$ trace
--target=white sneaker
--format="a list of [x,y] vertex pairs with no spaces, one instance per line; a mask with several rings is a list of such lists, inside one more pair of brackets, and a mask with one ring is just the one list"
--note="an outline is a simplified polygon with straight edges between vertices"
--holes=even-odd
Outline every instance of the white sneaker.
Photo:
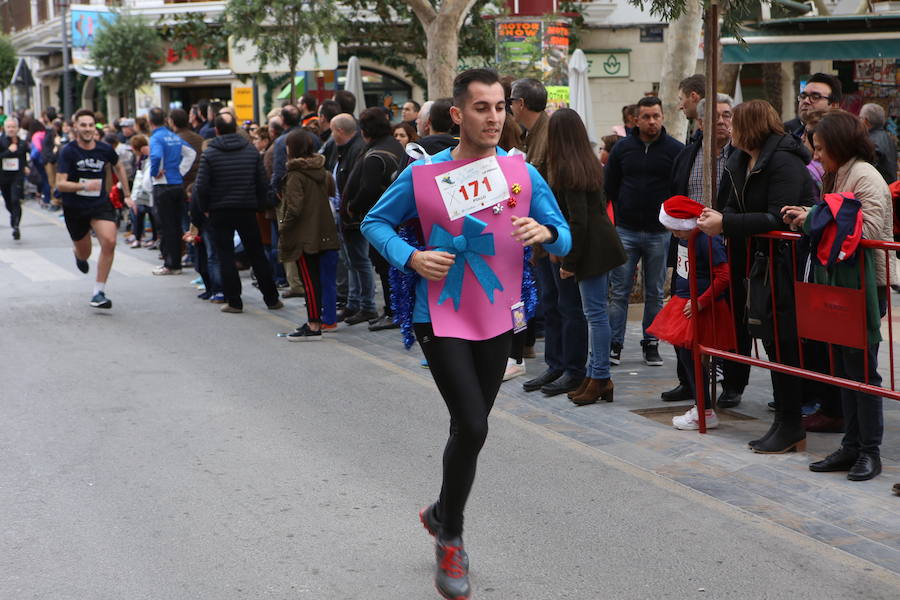
[[[681,430],[699,430],[699,415],[696,406],[690,408],[684,415],[673,417],[672,422],[674,428]],[[712,409],[707,409],[705,412],[707,430],[708,429],[718,428],[718,419],[715,413]]]
[[503,381],[507,381],[511,379],[526,374],[526,368],[524,362],[521,364],[516,363],[515,359],[509,358],[506,370],[503,377]]

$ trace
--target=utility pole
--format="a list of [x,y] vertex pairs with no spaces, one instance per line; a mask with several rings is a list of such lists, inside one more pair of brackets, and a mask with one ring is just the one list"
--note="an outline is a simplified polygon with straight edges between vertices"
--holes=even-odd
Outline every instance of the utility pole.
[[703,202],[706,206],[715,207],[717,194],[717,158],[715,138],[717,119],[717,107],[719,52],[720,43],[719,26],[720,8],[718,0],[712,0],[705,14],[704,33],[704,56],[706,68],[706,79],[705,108],[703,117],[704,125],[703,161],[705,165],[703,172]]
[[73,113],[71,86],[70,63],[70,53],[68,32],[68,0],[60,0],[59,4],[61,20],[62,36],[63,79],[63,105],[62,110],[64,119],[70,118]]

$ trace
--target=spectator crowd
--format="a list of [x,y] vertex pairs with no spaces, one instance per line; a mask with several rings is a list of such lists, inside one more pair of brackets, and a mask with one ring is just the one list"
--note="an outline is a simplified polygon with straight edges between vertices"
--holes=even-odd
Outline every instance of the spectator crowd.
[[[536,338],[544,338],[544,369],[522,382],[525,391],[567,395],[576,406],[614,400],[614,368],[634,349],[626,347],[627,312],[639,280],[642,304],[639,357],[649,367],[664,367],[659,341],[676,346],[672,388],[661,395],[664,402],[694,401],[696,385],[719,379],[722,393],[706,402],[702,416],[708,428],[718,427],[717,411],[739,406],[750,377],[748,364],[711,359],[696,372],[690,348],[697,342],[749,356],[753,338],[759,338],[772,360],[825,373],[879,386],[878,357],[880,322],[891,296],[885,273],[893,267],[893,253],[857,248],[859,239],[894,241],[897,230],[893,201],[898,197],[896,144],[878,104],[863,105],[858,116],[841,109],[841,83],[834,75],[814,74],[797,98],[797,118],[785,124],[763,99],[736,103],[725,93],[707,99],[704,76],[694,75],[681,82],[678,103],[694,129],[685,140],[668,135],[662,100],[651,93],[622,108],[623,123],[594,148],[578,114],[566,107],[547,113],[547,90],[539,80],[503,78],[508,111],[499,146],[521,152],[550,185],[573,234],[572,251],[557,257],[537,247],[530,258],[539,301],[537,314],[515,338],[504,378],[526,377],[524,358],[533,357]],[[178,276],[191,267],[198,272],[199,299],[218,305],[223,313],[243,312],[240,270],[248,269],[269,310],[281,309],[286,298],[305,298],[308,319],[285,337],[290,341],[315,341],[340,323],[377,330],[401,328],[390,264],[365,239],[359,226],[384,192],[415,157],[433,155],[459,143],[451,98],[405,103],[398,121],[383,107],[365,108],[355,118],[357,98],[345,90],[320,103],[311,93],[268,113],[264,123],[239,122],[233,107],[214,101],[107,122],[102,114],[94,113],[96,141],[112,148],[129,181],[109,176],[108,192],[129,249],[156,252],[160,262],[153,275]],[[849,480],[869,480],[881,472],[879,450],[884,432],[881,397],[772,372],[773,424],[762,438],[748,442],[751,450],[765,455],[804,450],[807,432],[843,433],[834,453],[809,465],[812,471],[847,471]],[[31,196],[50,212],[61,208],[55,177],[61,149],[75,138],[72,125],[50,107],[38,116],[29,111],[0,117],[0,183],[14,239],[20,239],[21,201]],[[842,246],[866,258],[869,349],[838,347],[831,353],[823,342],[797,339],[793,281],[852,287],[859,284],[859,271]],[[703,206],[704,144],[713,144],[717,195]],[[753,237],[773,230],[802,232],[801,251]],[[778,297],[759,295],[758,283],[770,260],[777,266]],[[672,421],[676,429],[698,429],[701,415],[695,405]],[[690,302],[689,270],[696,269],[698,303]],[[705,122],[707,102],[714,102],[715,122]],[[692,319],[700,319],[701,340],[693,340]],[[687,264],[691,244],[697,252],[696,264]]]

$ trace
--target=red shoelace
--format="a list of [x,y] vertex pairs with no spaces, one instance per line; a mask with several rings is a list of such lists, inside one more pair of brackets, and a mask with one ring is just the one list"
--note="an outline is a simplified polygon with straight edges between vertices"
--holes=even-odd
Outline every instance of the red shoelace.
[[440,569],[446,572],[451,578],[460,578],[466,575],[460,555],[462,547],[446,546],[441,546],[445,551],[440,564]]

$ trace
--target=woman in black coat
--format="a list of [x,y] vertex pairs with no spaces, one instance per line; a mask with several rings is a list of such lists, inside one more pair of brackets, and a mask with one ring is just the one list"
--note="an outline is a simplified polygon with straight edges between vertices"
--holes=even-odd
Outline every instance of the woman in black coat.
[[[782,221],[781,208],[796,203],[811,205],[815,199],[815,188],[806,166],[810,159],[809,153],[795,138],[785,133],[777,113],[766,101],[754,100],[735,107],[733,119],[733,145],[738,149],[729,159],[726,166],[732,185],[732,192],[722,213],[706,208],[698,221],[699,228],[708,235],[725,234],[731,246],[731,269],[734,274],[747,273],[746,246],[749,236],[787,228]],[[805,450],[805,432],[801,423],[802,379],[774,372],[771,373],[776,413],[771,429],[761,438],[750,442],[750,447],[757,453],[780,453]],[[777,272],[775,312],[778,318],[779,345],[774,343],[774,336],[751,330],[758,337],[762,336],[764,348],[771,360],[790,365],[799,365],[799,359],[793,291],[794,269],[789,245],[774,243]],[[758,269],[767,267],[770,244],[768,240],[756,240],[751,246]],[[763,300],[765,294],[754,295],[754,280],[751,275],[748,316],[759,315],[767,312]]]
[[577,405],[594,404],[599,399],[613,401],[613,384],[610,377],[610,351],[611,333],[607,311],[608,285],[608,272],[625,262],[626,255],[618,235],[607,214],[606,200],[602,185],[602,168],[598,158],[592,150],[586,130],[580,117],[574,110],[563,108],[555,112],[549,120],[547,164],[548,181],[570,226],[572,235],[572,248],[569,254],[561,258],[560,279],[575,277],[579,287],[583,311],[589,326],[591,351],[586,377],[579,388],[569,394],[569,398]]

